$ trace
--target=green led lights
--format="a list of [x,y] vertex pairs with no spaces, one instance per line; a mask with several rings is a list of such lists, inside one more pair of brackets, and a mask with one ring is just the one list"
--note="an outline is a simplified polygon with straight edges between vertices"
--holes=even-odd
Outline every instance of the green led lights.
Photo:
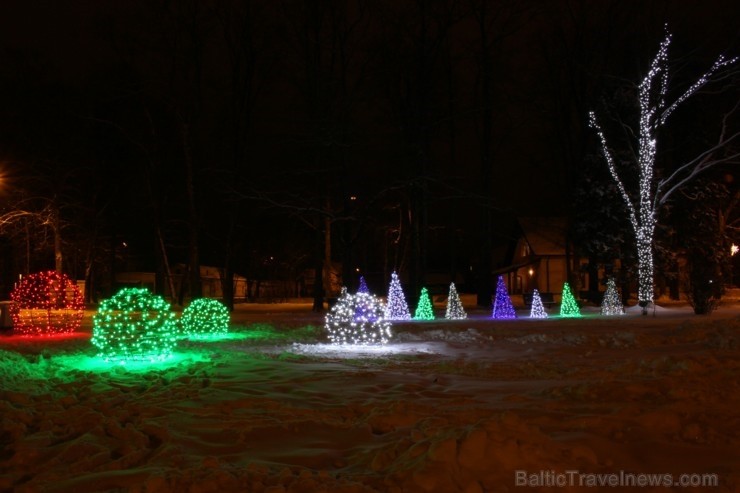
[[192,301],[183,311],[180,320],[183,335],[191,339],[196,338],[201,339],[216,338],[221,337],[227,334],[230,320],[230,315],[227,307],[217,300],[208,298],[200,298]]
[[170,312],[170,304],[158,295],[154,295],[146,289],[134,288],[124,288],[112,297],[101,302],[98,311],[93,318],[93,336],[91,341],[99,350],[99,356],[107,361],[123,363],[127,361],[147,361],[152,362],[165,360],[171,356],[177,337],[177,325],[174,313]]
[[421,291],[416,311],[415,310],[414,320],[434,320],[435,316],[434,315],[432,303],[428,291],[425,286]]

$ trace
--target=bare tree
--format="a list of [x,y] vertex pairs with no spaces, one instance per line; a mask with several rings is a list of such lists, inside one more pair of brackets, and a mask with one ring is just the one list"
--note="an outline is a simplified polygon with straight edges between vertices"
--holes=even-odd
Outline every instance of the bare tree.
[[740,132],[729,133],[728,118],[740,106],[740,102],[723,118],[720,132],[715,144],[694,158],[680,165],[664,178],[655,179],[655,166],[658,133],[678,106],[707,84],[721,69],[735,62],[737,58],[727,59],[721,54],[711,67],[677,98],[671,103],[666,102],[669,81],[668,50],[671,40],[671,34],[667,32],[647,74],[638,87],[638,99],[640,115],[636,138],[636,151],[632,154],[639,173],[638,188],[630,193],[620,175],[615,158],[594,111],[589,112],[589,121],[599,137],[601,149],[612,177],[616,183],[627,210],[636,240],[638,260],[638,300],[643,309],[643,314],[647,314],[647,305],[653,302],[654,267],[653,263],[654,235],[658,212],[672,194],[703,171],[723,163],[737,162],[740,153],[724,152],[732,141],[740,136]]

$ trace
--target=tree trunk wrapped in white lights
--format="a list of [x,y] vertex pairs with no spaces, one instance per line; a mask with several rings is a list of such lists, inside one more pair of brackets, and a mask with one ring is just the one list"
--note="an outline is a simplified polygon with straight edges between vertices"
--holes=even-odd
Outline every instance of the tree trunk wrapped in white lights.
[[669,175],[655,182],[654,171],[658,131],[677,107],[707,83],[711,77],[724,67],[735,62],[737,58],[727,59],[720,55],[708,71],[704,74],[670,105],[666,103],[668,84],[668,50],[671,40],[671,35],[667,32],[646,76],[639,85],[639,96],[640,116],[637,143],[638,148],[637,161],[639,172],[639,191],[629,194],[616,168],[615,160],[608,145],[607,140],[594,112],[589,112],[590,124],[596,131],[600,140],[601,148],[611,175],[615,181],[628,210],[630,222],[635,233],[638,259],[638,300],[643,309],[643,314],[647,314],[647,305],[653,302],[654,295],[653,288],[654,271],[653,260],[653,243],[658,210],[675,191],[698,174],[710,167],[737,159],[740,154],[728,152],[717,156],[717,151],[725,148],[730,141],[740,136],[740,132],[727,136],[726,131],[727,114],[724,119],[718,142],[695,158],[681,165]]

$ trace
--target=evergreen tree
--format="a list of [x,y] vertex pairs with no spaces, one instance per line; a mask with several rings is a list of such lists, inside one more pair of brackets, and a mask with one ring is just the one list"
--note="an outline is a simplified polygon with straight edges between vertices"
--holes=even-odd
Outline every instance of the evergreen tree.
[[462,304],[454,283],[453,281],[450,285],[445,316],[446,319],[466,319],[467,315]]
[[493,311],[492,315],[494,319],[512,319],[517,317],[510,297],[504,281],[503,276],[499,276],[498,278],[494,301]]
[[426,287],[422,288],[417,308],[415,312],[414,319],[419,320],[432,320],[435,318],[432,304],[431,299]]
[[393,271],[391,282],[389,288],[386,307],[385,310],[385,318],[389,320],[409,320],[411,317],[404,293],[397,274]]
[[561,303],[561,307],[560,314],[561,317],[581,317],[580,309],[572,293],[568,282],[565,282],[563,288]]
[[530,314],[530,318],[548,318],[548,314],[546,312],[539,293],[537,289],[534,289],[533,292],[531,309]]

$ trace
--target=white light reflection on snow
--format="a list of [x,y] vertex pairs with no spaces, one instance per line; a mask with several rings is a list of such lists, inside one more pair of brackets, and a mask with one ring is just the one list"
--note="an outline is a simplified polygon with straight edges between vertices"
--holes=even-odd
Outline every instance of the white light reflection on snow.
[[443,342],[420,341],[416,342],[407,342],[373,346],[366,345],[312,344],[295,343],[286,349],[292,353],[309,356],[320,356],[345,359],[364,358],[379,358],[403,355],[421,355],[444,354],[447,345]]

